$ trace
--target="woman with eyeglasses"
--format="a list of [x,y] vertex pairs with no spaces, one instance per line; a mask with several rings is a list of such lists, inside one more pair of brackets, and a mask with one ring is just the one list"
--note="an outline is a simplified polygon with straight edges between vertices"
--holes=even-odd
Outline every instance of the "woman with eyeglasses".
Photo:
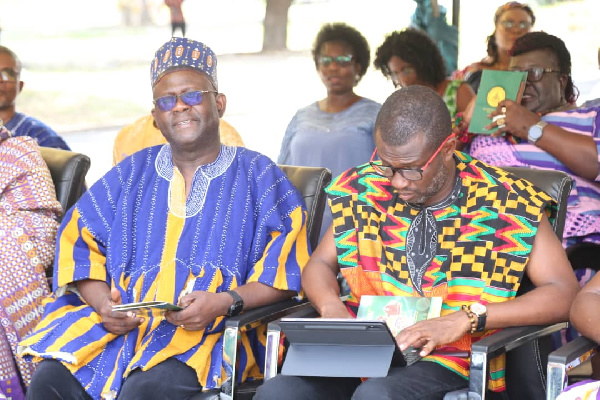
[[471,87],[459,79],[454,80],[446,78],[446,69],[444,60],[438,47],[432,39],[424,32],[414,28],[408,28],[402,31],[397,31],[387,35],[384,41],[376,51],[374,63],[375,68],[380,70],[384,76],[391,80],[396,89],[413,85],[421,85],[431,88],[443,98],[450,112],[451,118],[455,118],[457,113],[464,112],[468,105],[475,95]]
[[600,243],[600,182],[598,149],[600,145],[600,107],[577,108],[575,104],[578,94],[571,77],[571,56],[563,41],[558,37],[542,32],[531,32],[517,39],[511,51],[510,70],[528,71],[527,83],[520,104],[509,100],[503,100],[489,117],[501,116],[488,125],[488,129],[499,128],[493,136],[477,135],[472,140],[470,154],[474,157],[494,166],[523,166],[540,169],[552,169],[566,172],[574,179],[574,185],[569,197],[563,244],[581,281],[587,281],[592,272],[589,268],[597,270],[600,263],[600,252],[596,251],[595,256],[588,258],[589,262],[579,263],[574,251],[583,246],[588,250]]
[[494,15],[494,23],[495,27],[494,31],[487,39],[487,56],[480,61],[472,64],[468,66],[463,70],[455,74],[455,78],[463,79],[472,86],[473,90],[477,93],[481,78],[481,74],[484,69],[503,70],[507,70],[510,59],[509,51],[512,47],[516,39],[529,32],[535,23],[536,19],[532,9],[526,4],[514,1],[506,3],[498,8]]
[[[313,46],[312,53],[315,66],[326,91],[326,97],[298,110],[288,125],[282,143],[278,159],[278,164],[326,167],[336,176],[351,167],[368,162],[375,147],[373,135],[373,127],[381,104],[355,93],[354,89],[366,72],[370,62],[370,48],[368,42],[358,30],[343,23],[330,23],[323,26],[318,33]],[[331,213],[327,207],[323,220],[321,237],[332,222]]]

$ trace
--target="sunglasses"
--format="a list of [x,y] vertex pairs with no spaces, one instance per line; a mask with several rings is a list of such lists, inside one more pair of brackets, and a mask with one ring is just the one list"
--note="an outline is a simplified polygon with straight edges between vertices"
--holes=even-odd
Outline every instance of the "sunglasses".
[[5,68],[1,70],[0,71],[0,81],[3,82],[17,82],[18,76],[18,72],[11,68]]
[[351,55],[342,55],[334,57],[328,56],[319,56],[318,60],[318,64],[321,66],[327,67],[331,65],[333,61],[334,62],[339,66],[343,67],[346,66],[350,65],[351,61],[353,60],[353,56]]
[[515,27],[517,27],[521,30],[531,29],[532,25],[530,22],[526,21],[517,22],[510,20],[504,20],[506,21],[502,21],[498,22],[506,29],[511,29]]
[[182,100],[186,105],[193,106],[199,105],[202,101],[204,93],[218,93],[217,91],[211,90],[200,90],[196,91],[190,91],[183,93],[179,95],[171,95],[163,96],[153,100],[153,102],[160,110],[165,112],[170,111],[175,107],[178,98]]
[[[454,136],[454,134],[452,134],[443,141],[433,154],[428,160],[423,167],[414,169],[400,168],[396,168],[391,166],[387,166],[381,165],[381,161],[376,162],[370,161],[370,164],[378,175],[380,175],[390,179],[393,177],[396,172],[406,179],[412,181],[418,181],[423,178],[423,174],[426,169],[439,153],[446,142]],[[375,155],[377,150],[375,150],[371,159],[373,159]]]
[[541,80],[543,76],[544,73],[559,73],[562,71],[549,68],[537,67],[534,67],[530,68],[521,70],[517,69],[513,69],[514,71],[518,71],[527,72],[527,80],[530,82],[536,82]]

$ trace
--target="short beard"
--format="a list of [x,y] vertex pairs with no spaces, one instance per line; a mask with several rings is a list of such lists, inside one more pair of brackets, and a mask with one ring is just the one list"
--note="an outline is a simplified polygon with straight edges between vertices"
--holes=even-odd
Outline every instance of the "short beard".
[[434,196],[448,183],[447,181],[450,175],[447,167],[445,163],[441,163],[441,165],[437,173],[434,177],[431,183],[427,189],[423,193],[415,203],[421,205],[425,203],[429,199]]

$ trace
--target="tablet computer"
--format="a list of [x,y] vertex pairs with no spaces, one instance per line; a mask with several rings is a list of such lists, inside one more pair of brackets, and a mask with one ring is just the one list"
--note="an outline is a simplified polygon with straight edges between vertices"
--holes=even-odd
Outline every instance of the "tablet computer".
[[179,306],[163,301],[147,301],[145,302],[139,302],[122,304],[113,306],[112,309],[114,311],[119,311],[124,312],[131,311],[137,314],[145,314],[162,313],[166,311],[179,311],[184,309]]
[[282,318],[278,323],[290,344],[281,371],[282,375],[307,376],[345,377],[383,377],[387,376],[390,366],[404,366],[412,364],[420,359],[418,350],[411,348],[401,352],[386,323],[378,320],[335,319],[315,318]]

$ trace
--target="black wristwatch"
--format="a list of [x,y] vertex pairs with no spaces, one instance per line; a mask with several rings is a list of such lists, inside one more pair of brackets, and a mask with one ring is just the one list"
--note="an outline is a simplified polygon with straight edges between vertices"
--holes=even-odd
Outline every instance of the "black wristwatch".
[[232,290],[225,293],[228,293],[234,300],[233,304],[230,306],[229,310],[226,315],[226,316],[230,317],[235,316],[241,313],[243,309],[244,305],[243,299],[241,297],[238,293]]

